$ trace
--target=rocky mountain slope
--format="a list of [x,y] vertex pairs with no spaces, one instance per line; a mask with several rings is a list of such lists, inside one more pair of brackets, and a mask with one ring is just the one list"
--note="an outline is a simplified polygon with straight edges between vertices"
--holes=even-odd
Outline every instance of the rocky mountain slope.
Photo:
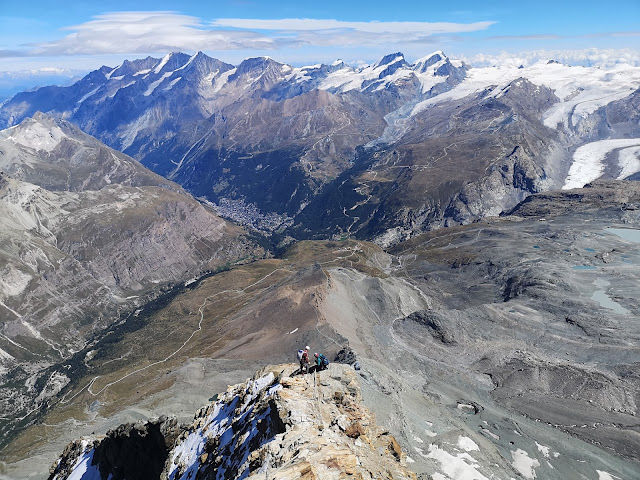
[[70,87],[48,87],[17,95],[0,108],[0,122],[10,126],[39,110],[63,117],[115,148],[131,155],[156,172],[183,185],[190,192],[211,201],[219,213],[262,232],[276,232],[276,243],[287,236],[299,239],[354,236],[387,245],[439,226],[466,223],[507,210],[532,193],[553,189],[579,187],[599,177],[624,178],[640,170],[637,127],[633,114],[640,81],[640,69],[626,65],[610,69],[570,67],[553,62],[522,68],[503,66],[472,68],[436,52],[409,64],[401,53],[390,54],[371,66],[352,68],[339,61],[331,65],[293,67],[265,57],[249,58],[236,67],[198,53],[191,56],[180,53],[125,62],[116,68],[101,67]]
[[196,201],[179,186],[149,171],[136,161],[101,144],[67,122],[38,115],[0,133],[0,250],[0,315],[2,319],[0,334],[0,408],[2,444],[11,439],[13,430],[32,421],[35,414],[70,381],[76,371],[63,363],[101,337],[107,329],[136,315],[136,310],[176,285],[254,254],[255,247],[239,228],[231,226]]
[[193,411],[215,394],[247,377],[261,365],[290,361],[298,347],[307,344],[333,358],[346,344],[353,350],[362,368],[358,373],[363,401],[407,453],[407,467],[424,478],[483,478],[564,479],[636,478],[640,473],[638,453],[639,347],[637,273],[640,193],[637,182],[596,182],[588,188],[535,195],[508,216],[424,233],[385,252],[372,243],[351,241],[298,242],[282,258],[259,261],[210,277],[151,314],[141,330],[126,332],[117,343],[92,345],[85,374],[61,390],[56,405],[3,450],[5,473],[18,479],[34,473],[34,462],[49,466],[69,441],[94,432],[103,434],[121,424],[163,415],[177,415],[179,423],[189,421]]
[[331,364],[328,370],[305,376],[293,376],[295,369],[293,365],[270,366],[242,384],[231,386],[213,403],[200,409],[191,425],[178,428],[174,419],[165,419],[141,425],[123,425],[100,439],[85,439],[70,444],[61,458],[52,469],[51,480],[72,478],[105,477],[137,479],[159,478],[168,479],[307,478],[338,479],[346,476],[365,479],[381,478],[415,479],[417,475],[406,468],[406,456],[395,439],[384,429],[376,424],[375,416],[363,405],[357,376],[350,366]]
[[55,119],[41,113],[37,113],[31,118],[27,118],[19,125],[0,131],[0,170],[18,180],[34,184],[51,191],[66,191],[71,192],[96,191],[113,184],[132,187],[157,186],[177,192],[181,191],[180,187],[149,170],[131,158],[104,145],[69,122]]

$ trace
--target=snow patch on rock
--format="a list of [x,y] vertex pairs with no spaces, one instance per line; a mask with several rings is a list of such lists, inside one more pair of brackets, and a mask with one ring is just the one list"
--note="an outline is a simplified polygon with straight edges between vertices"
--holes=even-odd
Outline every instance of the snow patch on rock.
[[511,452],[512,458],[513,458],[512,465],[521,475],[529,480],[534,480],[536,477],[536,473],[535,469],[540,466],[540,462],[535,458],[531,458],[526,451],[520,449]]
[[478,451],[479,449],[478,445],[474,442],[471,438],[463,436],[459,436],[458,439],[457,445],[459,448],[468,452],[473,451]]
[[618,477],[607,472],[606,471],[596,470],[598,474],[598,480],[622,480]]
[[163,74],[161,78],[152,82],[144,93],[143,95],[146,96],[150,96],[161,83],[167,78],[173,74],[173,72],[168,72],[164,74]]
[[[234,417],[242,416],[250,414],[252,409],[252,403],[265,388],[273,384],[274,380],[274,373],[270,372],[263,376],[248,382],[246,394],[242,405],[240,407],[241,397],[230,392],[222,397],[215,405],[212,412],[200,423],[200,427],[193,431],[181,442],[177,444],[172,453],[171,458],[172,468],[168,475],[169,480],[179,479],[183,480],[194,478],[197,471],[200,467],[199,459],[205,451],[205,447],[209,439],[219,438],[218,450],[222,451],[233,441],[235,433],[232,429]],[[236,445],[235,451],[245,448],[248,450],[248,444],[258,432],[257,425],[250,425],[248,436],[243,439],[242,446]],[[217,473],[218,478],[224,478],[224,466],[220,466]],[[273,394],[279,388],[272,388],[266,394]],[[253,419],[257,423],[259,419]]]
[[20,295],[26,288],[33,277],[15,268],[10,267],[0,270],[0,297],[5,298]]
[[441,471],[445,475],[434,473],[433,478],[464,480],[487,480],[489,479],[477,470],[478,463],[472,456],[467,453],[458,453],[454,455],[434,444],[429,446],[429,453],[425,456],[439,462]]
[[30,148],[51,152],[66,136],[62,130],[56,126],[47,127],[36,121],[32,121],[22,127],[15,129],[7,139],[12,141],[17,144]]
[[537,442],[535,442],[538,449],[544,456],[546,458],[550,458],[550,448],[546,446],[542,445]]

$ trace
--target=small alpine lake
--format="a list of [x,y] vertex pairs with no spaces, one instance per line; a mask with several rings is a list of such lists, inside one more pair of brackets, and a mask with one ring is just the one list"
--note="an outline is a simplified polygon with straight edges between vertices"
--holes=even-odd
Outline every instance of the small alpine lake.
[[617,228],[609,227],[605,229],[608,232],[612,233],[625,240],[637,243],[640,243],[640,229],[624,228]]

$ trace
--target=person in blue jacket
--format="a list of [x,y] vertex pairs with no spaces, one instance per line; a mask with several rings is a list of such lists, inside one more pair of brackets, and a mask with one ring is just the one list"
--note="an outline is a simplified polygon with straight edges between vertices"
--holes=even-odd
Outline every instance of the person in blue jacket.
[[326,369],[327,368],[329,364],[329,360],[322,354],[314,353],[315,361],[315,371],[321,371]]

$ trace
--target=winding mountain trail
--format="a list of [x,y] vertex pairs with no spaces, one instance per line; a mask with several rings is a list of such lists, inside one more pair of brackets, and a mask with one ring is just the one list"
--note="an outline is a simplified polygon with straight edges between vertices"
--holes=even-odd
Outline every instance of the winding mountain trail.
[[[259,284],[274,274],[279,271],[290,271],[286,268],[277,268],[257,281],[241,289],[228,289],[206,297],[198,310],[200,317],[197,327],[183,343],[182,345],[163,359],[152,363],[128,373],[118,379],[108,383],[102,387],[99,391],[93,393],[92,388],[94,384],[101,376],[96,376],[84,387],[68,400],[64,397],[60,401],[64,404],[70,402],[86,389],[88,393],[95,397],[101,394],[108,388],[119,383],[124,380],[136,374],[158,365],[165,363],[182,351],[193,338],[198,333],[202,330],[202,324],[204,320],[204,309],[209,301],[218,296],[227,293],[243,293],[250,288]],[[214,346],[220,339],[209,345]]]

